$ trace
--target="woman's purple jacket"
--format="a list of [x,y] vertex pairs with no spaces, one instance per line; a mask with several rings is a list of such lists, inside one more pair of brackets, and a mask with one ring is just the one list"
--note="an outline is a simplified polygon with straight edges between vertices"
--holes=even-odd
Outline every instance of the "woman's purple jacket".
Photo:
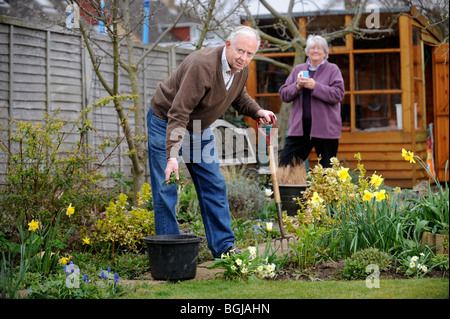
[[[340,103],[343,99],[345,94],[345,90],[343,78],[340,70],[336,64],[326,61],[317,68],[314,77],[316,83],[311,95],[311,137],[326,139],[339,139],[341,136],[341,128],[342,124]],[[289,120],[289,129],[288,136],[303,136],[303,131],[302,119],[303,109],[302,104],[303,94],[302,89],[299,92],[296,87],[297,76],[299,72],[308,70],[308,62],[295,66],[286,81],[284,85],[280,87],[279,92],[281,99],[285,102],[293,102]]]

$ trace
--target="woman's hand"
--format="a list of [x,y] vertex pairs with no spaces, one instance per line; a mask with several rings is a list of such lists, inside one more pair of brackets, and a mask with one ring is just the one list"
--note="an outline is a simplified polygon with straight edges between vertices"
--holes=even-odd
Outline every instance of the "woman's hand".
[[299,74],[301,75],[297,78],[297,82],[296,84],[297,90],[299,90],[303,87],[313,90],[315,86],[315,82],[314,79],[310,78],[303,77],[303,75]]

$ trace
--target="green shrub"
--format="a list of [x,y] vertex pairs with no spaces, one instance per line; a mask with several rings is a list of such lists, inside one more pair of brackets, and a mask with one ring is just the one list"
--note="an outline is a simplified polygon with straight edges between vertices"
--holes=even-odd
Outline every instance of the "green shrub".
[[245,217],[257,217],[264,206],[266,201],[264,190],[260,187],[258,183],[243,176],[241,176],[231,181],[227,182],[227,194],[230,207],[230,211],[234,219]]
[[390,256],[386,253],[381,251],[376,248],[367,248],[354,253],[351,257],[346,259],[344,263],[344,268],[342,269],[342,273],[343,277],[350,280],[353,279],[365,279],[368,275],[366,272],[366,266],[373,264],[377,265],[380,272],[386,269],[389,265],[391,261]]
[[[93,163],[100,163],[108,156],[95,151],[90,146],[85,144],[87,132],[93,129],[86,113],[82,114],[69,128],[68,123],[58,118],[59,112],[57,111],[52,114],[46,114],[43,123],[35,121],[24,122],[11,120],[11,128],[6,129],[0,126],[0,155],[7,159],[6,182],[0,189],[0,227],[11,229],[12,225],[18,224],[25,228],[27,222],[33,219],[37,219],[42,223],[48,225],[55,221],[55,212],[61,211],[72,202],[76,202],[78,212],[84,211],[89,212],[98,205],[103,205],[101,193],[105,191],[98,184],[105,179],[98,169],[99,165]],[[67,140],[75,137],[76,141],[70,144]]]
[[448,254],[438,254],[431,258],[431,261],[434,267],[438,267],[440,270],[440,271],[444,272],[449,270],[449,258]]
[[[98,231],[95,235],[96,239],[101,242],[107,242],[112,243],[113,250],[121,248],[133,251],[137,250],[141,247],[143,238],[148,235],[154,235],[155,228],[154,223],[154,212],[146,209],[132,206],[128,203],[128,195],[121,193],[116,201],[111,201],[104,214],[103,218],[95,222]],[[138,203],[143,204],[147,202],[151,196],[151,188],[146,182],[138,194]]]

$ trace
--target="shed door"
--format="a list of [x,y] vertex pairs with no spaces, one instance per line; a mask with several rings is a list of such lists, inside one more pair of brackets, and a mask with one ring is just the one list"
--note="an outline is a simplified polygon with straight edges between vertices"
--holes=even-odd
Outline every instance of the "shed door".
[[435,157],[435,171],[440,181],[444,181],[446,177],[445,174],[445,167],[446,163],[449,159],[449,62],[449,44],[443,45],[438,49],[433,48],[433,54],[434,94],[434,133],[435,147],[434,151]]

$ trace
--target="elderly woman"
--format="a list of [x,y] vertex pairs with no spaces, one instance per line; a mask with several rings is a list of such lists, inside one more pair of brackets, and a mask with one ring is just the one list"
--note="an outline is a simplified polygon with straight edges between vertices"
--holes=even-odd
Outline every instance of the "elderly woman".
[[306,160],[314,146],[317,156],[321,157],[320,164],[324,167],[330,167],[330,158],[337,156],[338,145],[342,127],[340,102],[343,100],[345,92],[343,77],[337,65],[327,61],[328,55],[328,45],[326,40],[320,36],[310,35],[307,40],[305,52],[308,57],[306,63],[295,66],[284,84],[279,90],[281,99],[285,102],[293,102],[289,122],[289,129],[280,160],[280,166],[286,166],[291,164],[295,161]]

